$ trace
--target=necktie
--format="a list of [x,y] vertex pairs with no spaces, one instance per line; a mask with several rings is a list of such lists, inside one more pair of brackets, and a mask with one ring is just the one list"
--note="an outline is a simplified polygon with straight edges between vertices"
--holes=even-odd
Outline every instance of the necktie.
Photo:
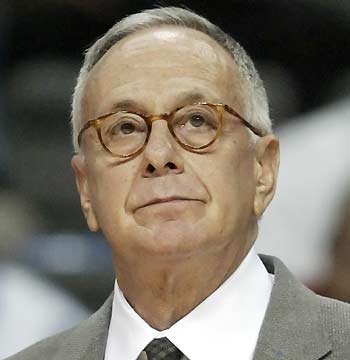
[[156,339],[150,342],[144,350],[146,352],[148,360],[181,360],[183,353],[172,343],[165,337],[162,338]]

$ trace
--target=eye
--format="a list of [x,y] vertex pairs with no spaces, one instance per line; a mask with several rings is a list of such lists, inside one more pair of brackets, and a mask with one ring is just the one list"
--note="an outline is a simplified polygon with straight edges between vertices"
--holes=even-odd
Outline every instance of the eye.
[[217,128],[217,120],[216,115],[211,109],[203,107],[197,108],[191,108],[189,107],[179,114],[182,119],[179,121],[179,125],[188,129],[188,130],[195,129],[199,130],[204,131],[204,129],[213,129]]
[[206,123],[206,119],[200,114],[193,114],[190,118],[189,120],[190,124],[194,127],[200,127],[204,124]]
[[135,127],[134,124],[133,124],[129,122],[124,122],[124,123],[120,125],[120,129],[123,134],[129,134],[135,131]]
[[145,122],[142,117],[138,116],[137,114],[127,113],[119,113],[112,116],[103,124],[102,132],[108,136],[111,136],[115,138],[131,136],[147,131],[147,126]]

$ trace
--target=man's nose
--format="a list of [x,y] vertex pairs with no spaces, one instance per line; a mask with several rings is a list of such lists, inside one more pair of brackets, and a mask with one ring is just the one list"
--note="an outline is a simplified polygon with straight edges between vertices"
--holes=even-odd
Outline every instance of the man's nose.
[[143,177],[153,177],[165,175],[169,173],[173,173],[175,174],[182,173],[184,167],[183,160],[179,152],[179,146],[176,141],[172,136],[168,128],[167,122],[164,120],[158,120],[153,122],[149,139],[143,154],[144,158],[143,171]]

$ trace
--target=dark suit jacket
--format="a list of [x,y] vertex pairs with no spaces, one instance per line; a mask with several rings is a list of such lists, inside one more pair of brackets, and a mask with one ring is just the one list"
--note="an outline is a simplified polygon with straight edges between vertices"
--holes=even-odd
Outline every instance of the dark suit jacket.
[[[306,288],[296,280],[280,260],[276,258],[262,255],[261,257],[268,271],[275,274],[275,278],[270,300],[260,333],[253,360],[350,360],[350,305],[337,301],[318,296]],[[103,360],[111,315],[112,299],[112,294],[103,306],[88,319],[76,327],[42,341],[12,357],[7,360]]]

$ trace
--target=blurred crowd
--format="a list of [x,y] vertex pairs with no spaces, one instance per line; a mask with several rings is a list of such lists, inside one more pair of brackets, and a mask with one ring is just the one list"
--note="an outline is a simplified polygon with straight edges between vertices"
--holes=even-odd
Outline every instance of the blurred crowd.
[[[43,337],[70,326],[84,318],[99,306],[112,288],[114,275],[111,256],[102,236],[88,233],[80,208],[70,163],[72,152],[69,123],[70,99],[84,50],[117,20],[130,13],[156,5],[155,1],[143,0],[130,2],[125,0],[33,0],[26,2],[15,0],[0,0],[0,11],[0,358],[7,356]],[[205,16],[233,35],[248,51],[256,63],[266,86],[276,131],[281,140],[281,170],[276,198],[261,222],[258,243],[259,251],[279,256],[305,284],[321,294],[350,301],[350,214],[350,136],[350,7],[348,3],[310,0],[281,1],[275,2],[264,0],[246,2],[242,0],[212,2],[196,0],[160,2],[165,5],[185,5]]]

